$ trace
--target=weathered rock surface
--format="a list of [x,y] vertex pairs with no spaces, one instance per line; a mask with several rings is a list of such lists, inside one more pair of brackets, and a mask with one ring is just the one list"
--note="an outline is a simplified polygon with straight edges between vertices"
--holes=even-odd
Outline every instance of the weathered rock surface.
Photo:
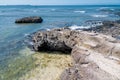
[[73,35],[71,31],[70,33],[70,30],[66,29],[61,30],[63,29],[55,29],[55,30],[43,32],[39,32],[35,33],[34,37],[33,35],[33,39],[34,45],[33,46],[36,51],[43,50],[49,50],[54,51],[52,50],[66,52],[71,52],[72,48],[76,43],[74,39],[75,39],[75,34],[74,36],[70,36]]
[[120,45],[120,41],[110,36],[107,36],[99,33],[95,33],[83,31],[79,31],[67,29],[53,29],[55,30],[47,31],[42,31],[44,32],[39,31],[34,34],[32,38],[33,38],[33,46],[36,51],[45,50],[54,50],[66,52],[66,51],[70,52],[72,49],[71,55],[73,59],[74,66],[70,68],[65,70],[62,74],[60,78],[62,79],[60,80],[120,80]]
[[61,80],[119,80],[120,78],[120,64],[116,61],[109,58],[109,57],[107,58],[100,53],[95,52],[91,50],[85,49],[87,48],[82,48],[78,46],[74,48],[72,52],[72,56],[74,60],[74,66],[70,68],[65,70],[62,74],[61,76]]
[[34,17],[26,17],[19,19],[16,20],[15,23],[40,23],[44,20],[42,18],[37,16],[32,16]]

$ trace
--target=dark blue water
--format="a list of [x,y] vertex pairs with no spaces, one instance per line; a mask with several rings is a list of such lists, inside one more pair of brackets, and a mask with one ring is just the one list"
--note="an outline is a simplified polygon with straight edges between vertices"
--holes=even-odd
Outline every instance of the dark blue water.
[[[27,35],[28,35],[36,31],[41,29],[41,30],[45,29],[45,30],[53,28],[56,28],[70,26],[76,27],[75,26],[81,27],[79,26],[85,24],[86,21],[91,20],[116,20],[120,18],[118,15],[114,14],[116,12],[120,12],[120,6],[107,6],[101,5],[103,6],[0,6],[0,66],[2,65],[3,67],[3,63],[5,64],[12,56],[19,55],[19,51],[25,47],[27,45],[22,41],[25,40]],[[14,23],[16,19],[24,17],[26,17],[27,16],[41,16],[43,19],[44,20],[43,23],[39,24],[16,24]]]

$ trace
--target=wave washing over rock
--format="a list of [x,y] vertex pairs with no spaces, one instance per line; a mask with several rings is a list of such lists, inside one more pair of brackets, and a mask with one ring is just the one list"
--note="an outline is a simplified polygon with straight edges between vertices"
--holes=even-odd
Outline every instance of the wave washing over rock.
[[84,28],[85,31],[92,31],[102,33],[106,35],[109,35],[116,38],[120,39],[120,20],[115,20],[117,21],[102,21],[102,25],[98,25],[97,27],[93,27],[86,29]]
[[64,28],[62,29],[55,29],[48,31],[39,31],[35,33],[32,37],[33,41],[33,46],[34,50],[39,51],[43,50],[43,48],[46,52],[47,50],[54,51],[71,52],[71,55],[73,59],[74,65],[68,69],[67,69],[61,74],[60,79],[63,80],[119,80],[120,78],[120,41],[110,36],[101,34],[100,33],[88,32],[80,30],[79,31],[75,30],[67,29],[68,28]]

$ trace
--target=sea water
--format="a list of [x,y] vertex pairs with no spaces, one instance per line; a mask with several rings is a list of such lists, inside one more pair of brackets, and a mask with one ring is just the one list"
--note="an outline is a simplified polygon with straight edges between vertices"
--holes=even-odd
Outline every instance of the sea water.
[[[112,6],[110,5],[107,6],[103,5],[86,5],[82,6],[76,5],[76,6],[71,5],[57,6],[40,6],[24,5],[14,6],[0,6],[0,76],[0,80],[3,79],[3,80],[6,78],[2,78],[6,76],[2,75],[10,71],[5,71],[8,69],[8,65],[11,63],[12,65],[15,61],[14,60],[20,56],[21,56],[21,50],[25,49],[27,46],[25,42],[26,40],[27,42],[26,37],[34,32],[38,31],[39,30],[49,30],[53,28],[55,28],[70,27],[71,29],[82,28],[87,28],[91,26],[89,25],[85,25],[86,23],[84,22],[91,20],[116,20],[120,19],[120,16],[119,16],[114,13],[120,13],[120,7],[118,4],[117,6],[113,5]],[[15,20],[27,16],[41,16],[43,19],[43,23],[37,24],[14,24]],[[19,61],[17,61],[18,65],[20,65]],[[23,60],[23,55],[21,59]],[[17,59],[19,60],[21,58]],[[30,53],[29,51],[28,53]]]

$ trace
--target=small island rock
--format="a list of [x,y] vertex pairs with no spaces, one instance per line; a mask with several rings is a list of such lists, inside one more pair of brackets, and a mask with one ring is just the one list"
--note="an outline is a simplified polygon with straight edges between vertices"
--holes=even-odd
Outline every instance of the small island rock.
[[40,17],[36,16],[31,16],[33,17],[26,17],[19,19],[16,20],[15,23],[40,23],[44,20]]

